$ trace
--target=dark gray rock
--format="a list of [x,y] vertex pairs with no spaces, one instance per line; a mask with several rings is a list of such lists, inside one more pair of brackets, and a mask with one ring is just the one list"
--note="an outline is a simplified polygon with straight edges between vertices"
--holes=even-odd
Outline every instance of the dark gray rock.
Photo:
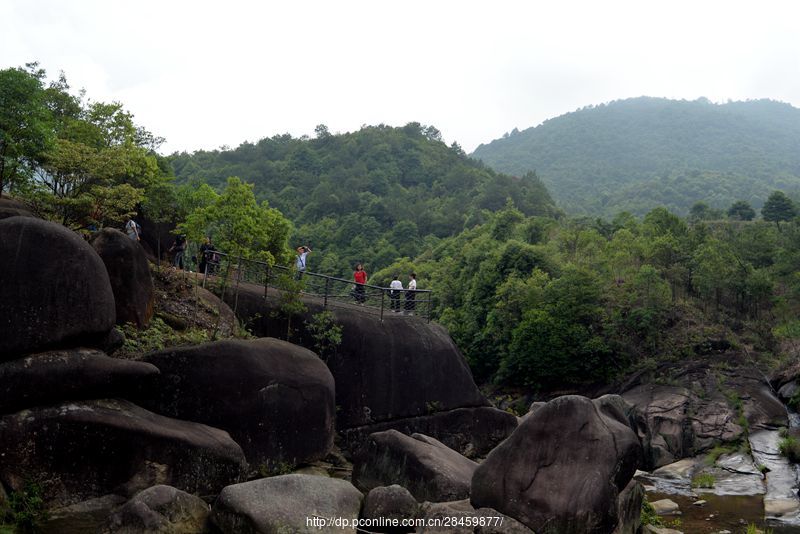
[[36,530],[37,534],[82,534],[99,532],[113,510],[125,502],[125,497],[110,494],[80,502],[64,507],[48,510],[47,518],[38,525]]
[[423,526],[417,528],[416,533],[433,534],[448,534],[452,533],[475,534],[533,534],[532,530],[516,520],[490,508],[473,508],[468,499],[466,500],[438,503],[425,502],[421,506],[419,518],[424,520]]
[[77,234],[58,224],[27,217],[11,217],[0,220],[0,284],[0,359],[12,359],[18,355],[40,351],[55,347],[98,346],[115,323],[115,302],[106,268],[96,252]]
[[162,372],[138,400],[143,406],[168,416],[200,422],[224,429],[241,445],[249,461],[254,467],[264,464],[271,466],[283,463],[294,464],[321,459],[331,450],[335,431],[335,402],[334,381],[324,362],[308,349],[272,338],[253,340],[229,340],[167,350],[147,355],[141,360],[154,364]]
[[241,479],[246,471],[246,463],[241,449],[224,431],[199,424],[160,416],[123,400],[97,400],[65,403],[51,407],[30,409],[0,418],[0,441],[3,445],[3,454],[0,458],[0,481],[12,490],[22,490],[27,480],[40,484],[47,506],[64,506],[111,493],[129,495],[154,484],[169,484],[191,493],[214,494],[227,485]]
[[54,404],[63,401],[95,399],[129,395],[145,382],[160,373],[155,366],[145,363],[112,358],[99,351],[91,349],[72,349],[35,354],[0,364],[0,413],[5,414],[16,412],[24,408]]
[[108,518],[103,532],[109,534],[201,534],[210,532],[210,507],[200,498],[167,485],[158,485],[146,489],[138,493],[129,501],[112,513]]
[[[340,408],[337,417],[337,429],[343,429],[366,426],[386,421],[429,415],[458,408],[490,406],[475,384],[467,363],[444,328],[419,317],[388,318],[382,321],[378,315],[367,313],[361,308],[331,307],[335,320],[342,328],[342,341],[335,354],[326,360],[336,382],[336,403]],[[286,323],[271,312],[277,311],[278,299],[269,298],[265,301],[262,288],[241,287],[238,297],[237,314],[250,325],[258,336],[275,336],[286,332]],[[308,309],[307,313],[292,319],[292,325],[300,327],[299,336],[301,345],[313,347],[313,340],[302,325],[314,314],[324,310],[321,299],[305,295],[302,300]],[[231,304],[236,297],[230,291],[225,298]]]
[[[385,320],[360,308],[324,307],[321,299],[305,294],[302,299],[308,312],[292,318],[292,326],[298,329],[297,341],[303,346],[314,347],[314,341],[303,325],[315,314],[328,309],[334,314],[334,319],[342,328],[342,342],[335,354],[328,357],[327,362],[336,382],[337,430],[346,434],[348,443],[362,442],[369,433],[395,427],[405,433],[419,432],[429,435],[466,454],[473,455],[485,454],[511,433],[517,422],[509,416],[491,408],[474,383],[469,367],[445,329],[420,317],[386,317]],[[237,300],[237,313],[240,319],[247,321],[257,336],[285,335],[287,324],[280,317],[278,299],[273,294],[265,300],[263,289],[242,285],[237,298],[233,292],[226,293],[226,301],[230,304]]]
[[155,291],[147,259],[141,246],[116,229],[104,228],[93,236],[91,244],[102,260],[107,270],[115,300],[116,320],[117,324],[131,323],[140,328],[146,328],[154,313]]
[[644,486],[635,480],[631,480],[625,488],[620,494],[618,500],[618,525],[612,534],[637,534],[641,526],[641,509],[643,500],[645,496]]
[[780,399],[784,402],[789,402],[797,393],[800,389],[800,384],[798,384],[797,380],[792,380],[782,385],[778,391],[778,395]]
[[27,217],[35,217],[27,205],[20,201],[5,196],[0,199],[0,219],[8,218],[16,216]]
[[[366,529],[372,532],[390,532],[394,533],[411,532],[415,529],[408,527],[404,528],[399,526],[405,520],[415,519],[419,510],[419,504],[408,490],[399,485],[395,485],[376,487],[368,492],[365,499],[361,517],[372,522],[369,526],[365,525]],[[385,520],[396,521],[399,527],[393,528],[380,525],[385,524]]]
[[308,523],[309,519],[323,521],[329,518],[341,518],[352,522],[358,518],[363,496],[353,485],[346,481],[332,478],[298,474],[290,474],[241,483],[224,488],[213,505],[212,520],[223,534],[273,534],[281,532],[304,533],[325,532],[356,532],[355,528],[337,528],[330,526],[323,528]]
[[376,487],[397,483],[408,489],[415,498],[420,501],[428,500],[437,502],[463,499],[469,496],[471,480],[477,464],[432,438],[419,434],[408,436],[394,430],[371,434],[367,443],[362,447],[354,460],[353,471],[353,483],[360,489],[368,491]]
[[341,433],[349,449],[355,451],[367,440],[370,434],[390,430],[396,430],[407,435],[418,433],[433,437],[449,447],[470,458],[484,456],[510,435],[518,425],[517,419],[513,414],[491,407],[478,407],[476,408],[460,408],[418,417],[407,418],[347,429]]
[[496,448],[477,469],[472,480],[471,499],[472,506],[492,508],[517,520],[537,532],[553,531],[566,534],[611,532],[618,525],[618,498],[631,479],[640,461],[641,449],[637,436],[627,424],[605,414],[601,407],[585,397],[565,396],[554,399],[527,417],[510,437]]

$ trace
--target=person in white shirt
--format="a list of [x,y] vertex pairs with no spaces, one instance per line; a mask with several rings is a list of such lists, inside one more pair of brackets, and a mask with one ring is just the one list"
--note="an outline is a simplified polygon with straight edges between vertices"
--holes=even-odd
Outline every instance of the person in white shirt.
[[395,275],[390,285],[390,294],[391,308],[393,312],[400,312],[400,301],[403,288],[402,282],[399,280],[399,276]]
[[125,231],[129,238],[135,241],[140,241],[140,228],[138,224],[133,219],[129,219],[125,226]]
[[415,292],[417,288],[416,277],[416,273],[411,273],[406,293],[405,312],[406,314],[413,315],[415,308]]
[[295,250],[297,250],[296,263],[296,272],[295,279],[300,280],[305,272],[306,270],[306,265],[307,257],[311,250],[308,246],[300,246]]

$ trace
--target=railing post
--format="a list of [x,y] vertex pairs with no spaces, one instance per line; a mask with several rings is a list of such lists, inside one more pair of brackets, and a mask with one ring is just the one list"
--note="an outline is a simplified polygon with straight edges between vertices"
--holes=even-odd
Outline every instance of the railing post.
[[267,292],[269,289],[269,264],[265,264],[264,267],[264,300],[267,300]]
[[326,276],[325,279],[325,283],[324,298],[323,296],[324,302],[324,307],[327,308],[329,290],[330,288],[330,278]]
[[386,292],[383,289],[381,292],[382,297],[381,299],[380,318],[381,322],[383,321],[384,305]]
[[428,293],[427,312],[427,322],[429,323],[431,322],[432,302],[432,291]]

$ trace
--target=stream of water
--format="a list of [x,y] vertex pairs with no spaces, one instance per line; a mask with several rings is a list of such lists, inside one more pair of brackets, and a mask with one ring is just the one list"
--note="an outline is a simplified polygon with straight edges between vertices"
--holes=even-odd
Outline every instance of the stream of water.
[[[637,478],[645,485],[650,503],[668,498],[680,506],[681,515],[663,517],[666,525],[686,533],[704,534],[725,531],[743,533],[749,523],[768,528],[775,534],[800,534],[800,500],[798,496],[799,467],[788,462],[779,452],[779,443],[782,438],[779,430],[764,429],[752,432],[749,437],[751,454],[739,453],[721,456],[712,468],[701,457],[685,459],[650,473],[638,473]],[[692,488],[692,477],[701,472],[714,475],[714,487],[706,489]],[[789,413],[789,428],[800,427],[800,414]],[[694,504],[699,500],[707,501],[701,505]]]

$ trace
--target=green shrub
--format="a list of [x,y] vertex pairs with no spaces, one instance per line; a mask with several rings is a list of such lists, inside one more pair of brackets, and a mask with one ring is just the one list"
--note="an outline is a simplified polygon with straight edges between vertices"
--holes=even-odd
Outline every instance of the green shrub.
[[26,482],[22,490],[11,492],[8,501],[8,510],[7,514],[15,528],[15,532],[20,533],[36,532],[40,523],[46,520],[48,516],[42,495],[42,489],[38,484],[30,482]]
[[656,512],[654,508],[648,501],[646,497],[645,497],[642,502],[640,519],[641,517],[641,525],[664,526],[661,519]]
[[313,340],[314,348],[320,357],[324,360],[335,353],[342,340],[342,327],[335,322],[333,313],[329,311],[324,311],[313,315],[310,321],[306,321],[306,329]]
[[713,488],[715,484],[715,478],[712,474],[708,473],[701,473],[693,477],[691,486],[694,488]]
[[787,458],[791,463],[800,463],[800,442],[794,436],[787,436],[779,441],[779,448],[780,454]]

